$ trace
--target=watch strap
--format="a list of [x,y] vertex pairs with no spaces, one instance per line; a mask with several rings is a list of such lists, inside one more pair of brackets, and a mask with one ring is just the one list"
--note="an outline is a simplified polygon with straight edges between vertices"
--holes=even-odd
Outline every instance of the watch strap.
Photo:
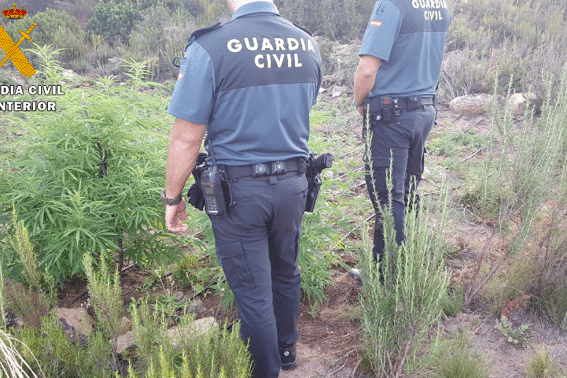
[[355,99],[354,101],[354,97],[353,100],[352,105],[357,108],[364,106],[364,103],[359,105],[360,104],[356,104]]
[[180,203],[183,197],[181,192],[176,198],[171,199],[166,197],[166,189],[163,189],[160,196],[163,203],[170,206],[176,205]]

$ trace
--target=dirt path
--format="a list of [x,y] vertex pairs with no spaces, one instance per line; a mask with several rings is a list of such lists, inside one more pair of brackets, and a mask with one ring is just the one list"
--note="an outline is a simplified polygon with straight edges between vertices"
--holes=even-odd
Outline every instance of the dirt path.
[[298,367],[291,371],[282,371],[279,378],[336,378],[349,378],[353,376],[353,368],[345,364],[347,363],[340,360],[336,360],[329,350],[323,351],[318,348],[312,348],[300,342],[295,346],[297,347]]

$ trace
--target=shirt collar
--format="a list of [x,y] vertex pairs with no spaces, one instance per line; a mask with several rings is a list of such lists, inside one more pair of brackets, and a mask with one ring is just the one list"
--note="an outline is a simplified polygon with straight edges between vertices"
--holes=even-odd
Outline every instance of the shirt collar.
[[249,3],[245,4],[238,8],[232,15],[231,20],[233,20],[239,17],[254,13],[271,13],[279,15],[278,9],[273,3],[265,1],[256,1]]

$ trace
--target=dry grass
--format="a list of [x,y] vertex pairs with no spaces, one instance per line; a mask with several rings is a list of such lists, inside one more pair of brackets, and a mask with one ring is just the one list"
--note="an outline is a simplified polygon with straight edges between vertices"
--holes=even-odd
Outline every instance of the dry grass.
[[1,330],[0,331],[0,373],[8,377],[19,378],[45,377],[42,371],[39,375],[33,372],[28,364],[19,352],[16,346],[19,343],[21,347],[26,348],[31,355],[31,352],[28,347]]

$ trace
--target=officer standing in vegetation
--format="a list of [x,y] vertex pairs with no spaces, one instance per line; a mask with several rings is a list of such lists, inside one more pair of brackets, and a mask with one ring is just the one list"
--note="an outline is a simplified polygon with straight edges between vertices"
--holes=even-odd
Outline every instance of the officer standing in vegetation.
[[[168,112],[176,118],[171,138],[167,163],[166,186],[161,198],[166,204],[165,223],[171,232],[186,232],[186,204],[182,196],[183,188],[195,165],[202,140],[206,131],[205,147],[208,153],[207,164],[211,179],[200,183],[206,198],[208,192],[215,203],[205,202],[215,236],[217,254],[234,295],[242,327],[242,337],[250,342],[255,377],[278,377],[281,368],[288,370],[296,367],[295,344],[298,340],[297,323],[300,301],[300,273],[298,267],[298,257],[302,218],[306,203],[307,181],[305,176],[309,131],[309,112],[316,101],[321,81],[320,54],[317,44],[310,35],[280,16],[272,0],[227,0],[232,17],[228,23],[193,32],[180,71]],[[220,177],[224,194],[216,197],[214,177]]]
[[360,59],[354,82],[354,105],[364,119],[363,133],[366,137],[367,127],[372,133],[369,152],[367,147],[364,158],[367,172],[366,178],[368,191],[376,213],[373,254],[375,261],[382,261],[384,253],[384,239],[380,208],[388,205],[389,189],[387,183],[392,159],[391,177],[393,186],[391,192],[397,244],[404,240],[403,226],[406,206],[416,208],[419,203],[417,189],[424,167],[424,144],[437,116],[434,101],[437,83],[440,72],[446,37],[450,22],[450,16],[445,0],[378,0],[375,5],[359,51]]

